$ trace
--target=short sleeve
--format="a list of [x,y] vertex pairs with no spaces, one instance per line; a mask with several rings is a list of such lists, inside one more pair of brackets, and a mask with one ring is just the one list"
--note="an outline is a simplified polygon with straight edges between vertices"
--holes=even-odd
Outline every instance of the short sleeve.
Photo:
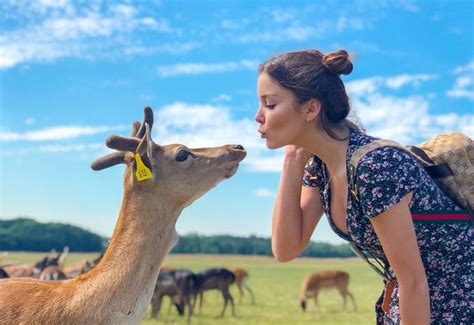
[[313,187],[317,187],[321,188],[322,182],[322,161],[317,157],[313,155],[308,161],[305,166],[304,171],[303,182],[303,186]]
[[384,212],[394,205],[400,202],[404,196],[417,188],[421,178],[421,167],[411,155],[399,149],[391,147],[383,147],[370,152],[362,158],[356,171],[356,188],[358,192],[362,209],[365,215],[369,218],[374,217]]

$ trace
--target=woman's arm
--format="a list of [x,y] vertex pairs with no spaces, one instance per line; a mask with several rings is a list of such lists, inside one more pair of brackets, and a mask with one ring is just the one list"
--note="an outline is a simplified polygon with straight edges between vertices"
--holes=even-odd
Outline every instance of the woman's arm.
[[390,264],[394,271],[399,285],[399,305],[402,325],[417,324],[430,324],[430,302],[429,289],[424,269],[419,250],[410,212],[408,205],[412,196],[412,192],[410,192],[397,204],[394,205],[381,214],[370,219],[372,224]]
[[304,167],[311,154],[303,152],[299,148],[294,150],[286,148],[285,156],[278,193],[273,212],[272,227],[272,250],[274,255],[278,261],[283,262],[291,260],[297,257],[306,246],[314,230],[322,215],[323,211],[318,188],[302,186],[302,181],[304,173]]

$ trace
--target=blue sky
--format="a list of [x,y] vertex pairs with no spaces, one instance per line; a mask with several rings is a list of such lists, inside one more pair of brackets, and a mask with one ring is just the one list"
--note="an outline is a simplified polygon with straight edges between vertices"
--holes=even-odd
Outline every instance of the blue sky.
[[[106,236],[111,234],[121,202],[123,165],[98,172],[91,171],[89,164],[107,151],[103,141],[111,133],[129,134],[130,122],[141,119],[143,105],[153,106],[156,121],[153,136],[157,144],[182,143],[191,147],[214,146],[230,143],[240,143],[246,147],[248,154],[237,174],[214,189],[184,211],[177,225],[178,233],[222,234],[270,236],[272,210],[279,179],[283,150],[269,151],[256,132],[257,124],[253,119],[258,103],[256,95],[257,65],[272,56],[287,51],[312,48],[327,52],[343,48],[353,56],[354,71],[344,79],[354,111],[370,134],[400,141],[403,145],[417,143],[441,132],[457,130],[474,137],[474,72],[473,26],[474,6],[472,1],[211,1],[87,1],[51,0],[33,1],[8,0],[0,2],[0,205],[0,218],[30,216],[42,221],[59,221],[79,225]],[[312,239],[341,243],[323,219]]]

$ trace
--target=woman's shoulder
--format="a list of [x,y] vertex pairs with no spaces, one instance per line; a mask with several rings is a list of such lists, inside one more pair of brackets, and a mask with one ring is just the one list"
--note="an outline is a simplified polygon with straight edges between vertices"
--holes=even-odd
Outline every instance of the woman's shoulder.
[[[385,169],[388,167],[394,167],[402,165],[407,165],[412,166],[415,168],[420,167],[414,157],[405,151],[403,149],[391,146],[383,146],[371,150],[361,157],[357,165],[358,169],[362,166],[371,169]],[[350,158],[360,148],[381,139],[381,138],[376,137],[361,133],[357,133],[351,136],[351,149]]]

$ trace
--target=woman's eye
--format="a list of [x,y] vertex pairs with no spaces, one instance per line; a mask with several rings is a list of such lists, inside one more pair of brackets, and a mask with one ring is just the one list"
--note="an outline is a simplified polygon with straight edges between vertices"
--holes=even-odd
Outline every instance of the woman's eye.
[[181,149],[178,153],[176,157],[176,161],[180,162],[184,161],[188,158],[189,152],[183,149]]
[[273,109],[276,105],[277,104],[271,104],[273,105],[269,104],[266,104],[263,106],[269,109]]

